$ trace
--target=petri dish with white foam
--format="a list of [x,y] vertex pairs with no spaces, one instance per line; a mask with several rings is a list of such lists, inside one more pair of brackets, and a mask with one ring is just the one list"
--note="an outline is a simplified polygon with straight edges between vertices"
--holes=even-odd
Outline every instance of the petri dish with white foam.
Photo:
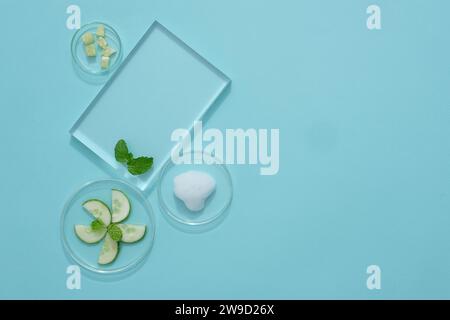
[[[161,171],[158,186],[158,198],[161,209],[166,216],[173,222],[179,226],[182,225],[201,230],[206,230],[215,226],[222,221],[232,201],[233,195],[233,188],[231,175],[221,159],[219,159],[209,154],[191,151],[183,154],[180,158],[191,160],[180,163],[175,163],[171,157],[165,163]],[[214,180],[215,184],[214,190],[205,200],[203,209],[196,211],[190,210],[184,201],[179,198],[175,193],[175,178],[190,172],[195,172],[208,175]],[[196,229],[183,229],[187,231]]]

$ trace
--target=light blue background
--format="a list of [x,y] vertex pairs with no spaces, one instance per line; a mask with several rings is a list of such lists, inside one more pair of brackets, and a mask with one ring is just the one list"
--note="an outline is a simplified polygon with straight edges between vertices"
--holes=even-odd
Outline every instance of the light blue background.
[[[450,41],[450,4],[447,0],[421,1],[308,0],[276,1],[249,0],[71,1],[32,1],[0,0],[1,48],[0,52],[1,166],[0,298],[193,298],[450,298]],[[149,259],[138,271],[122,279],[105,281],[83,276],[81,290],[67,291],[65,270],[70,263],[63,252],[59,236],[59,217],[64,203],[72,192],[87,181],[110,176],[71,143],[68,131],[101,88],[79,80],[72,67],[69,48],[73,32],[66,29],[66,7],[70,4],[81,5],[83,24],[98,19],[110,23],[119,31],[127,54],[155,18],[233,79],[231,92],[208,123],[208,127],[227,128],[280,128],[281,139],[280,172],[275,176],[260,176],[256,166],[230,166],[235,185],[235,196],[229,215],[220,227],[204,234],[186,234],[174,228],[161,216],[154,193],[150,200],[156,212],[157,238]],[[366,27],[366,7],[374,2],[382,7],[382,31],[369,31]],[[382,268],[382,291],[369,291],[366,287],[366,266],[376,264]]]

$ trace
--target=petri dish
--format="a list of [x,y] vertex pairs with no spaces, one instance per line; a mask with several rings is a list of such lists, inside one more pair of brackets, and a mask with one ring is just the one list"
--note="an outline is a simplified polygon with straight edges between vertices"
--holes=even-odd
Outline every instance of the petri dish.
[[[161,170],[158,186],[158,198],[161,209],[170,219],[177,223],[193,227],[205,227],[208,225],[213,225],[224,215],[231,203],[233,196],[233,188],[231,176],[227,168],[220,159],[208,154],[199,152],[187,152],[188,157],[192,159],[203,159],[202,163],[194,163],[194,160],[189,163],[175,164],[170,157]],[[191,170],[203,172],[208,174],[216,181],[216,187],[214,192],[208,197],[202,210],[197,212],[191,211],[185,206],[184,202],[176,197],[174,193],[174,178],[180,174]]]
[[[115,274],[127,271],[136,266],[143,261],[150,252],[154,242],[155,236],[155,221],[153,211],[150,204],[138,189],[126,183],[119,180],[100,180],[87,183],[74,193],[65,204],[61,217],[61,236],[64,248],[70,257],[83,268],[96,273],[105,274]],[[74,231],[74,224],[80,224],[89,225],[94,219],[91,215],[82,208],[82,203],[90,199],[98,199],[102,201],[110,207],[111,205],[111,189],[117,189],[123,191],[127,196],[131,203],[131,211],[126,220],[120,223],[131,224],[145,224],[147,228],[145,236],[139,241],[135,243],[119,243],[119,252],[117,258],[111,263],[107,265],[99,265],[97,261],[103,241],[93,244],[88,244],[81,241],[76,235]]]
[[[71,52],[74,65],[87,74],[102,77],[106,76],[114,71],[119,66],[122,59],[122,44],[119,35],[112,27],[105,23],[101,22],[92,22],[81,27],[73,36],[71,44]],[[117,51],[110,58],[109,68],[103,70],[100,65],[102,53],[101,53],[102,49],[95,43],[97,53],[95,57],[90,57],[86,56],[84,46],[81,36],[87,32],[92,32],[96,38],[95,33],[99,25],[104,25],[105,29],[105,39],[110,47]]]

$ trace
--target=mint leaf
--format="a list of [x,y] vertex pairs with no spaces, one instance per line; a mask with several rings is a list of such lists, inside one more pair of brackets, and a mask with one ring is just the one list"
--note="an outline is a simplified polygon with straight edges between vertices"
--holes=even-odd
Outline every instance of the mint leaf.
[[115,147],[115,157],[117,161],[123,164],[128,166],[128,171],[133,175],[138,175],[146,173],[153,165],[153,158],[149,157],[142,157],[134,158],[132,153],[128,149],[126,142],[121,138],[117,143]]
[[114,224],[108,228],[108,232],[110,236],[113,240],[117,242],[121,240],[122,238],[122,233],[121,228]]
[[153,158],[149,157],[137,157],[139,158],[132,159],[128,161],[128,171],[133,175],[138,175],[146,173],[152,166],[153,164]]
[[115,157],[118,162],[125,164],[133,158],[132,152],[131,154],[129,151],[126,142],[122,139],[118,141],[115,147]]
[[97,231],[102,229],[103,227],[104,229],[104,225],[100,220],[96,219],[97,220],[92,221],[91,226],[92,230]]

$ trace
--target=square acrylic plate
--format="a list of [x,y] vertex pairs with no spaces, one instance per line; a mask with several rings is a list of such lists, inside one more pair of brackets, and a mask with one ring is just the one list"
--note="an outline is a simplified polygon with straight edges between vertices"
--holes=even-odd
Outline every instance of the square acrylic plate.
[[[143,191],[152,187],[160,169],[168,158],[175,143],[171,141],[171,133],[178,128],[192,129],[193,122],[200,119],[230,83],[230,79],[198,54],[158,22],[156,20],[150,27],[116,72],[112,76],[71,129],[71,135],[89,148],[127,180]],[[154,160],[153,169],[141,176],[131,176],[124,166],[116,162],[114,152],[115,145],[120,138],[126,140],[130,150],[135,156],[152,156]]]

